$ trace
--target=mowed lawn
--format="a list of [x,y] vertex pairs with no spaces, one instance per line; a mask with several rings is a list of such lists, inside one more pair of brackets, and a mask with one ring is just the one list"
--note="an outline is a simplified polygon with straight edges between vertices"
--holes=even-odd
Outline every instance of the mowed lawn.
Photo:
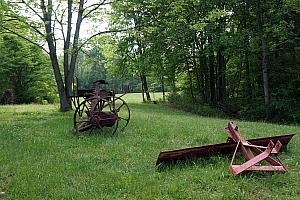
[[132,112],[132,118],[129,125],[125,131],[112,136],[97,133],[87,134],[81,137],[74,136],[72,129],[72,122],[73,112],[64,113],[58,112],[58,105],[26,105],[0,106],[0,199],[125,199],[261,199],[300,199],[300,127],[253,122],[236,121],[245,137],[250,138],[291,133],[297,134],[290,143],[287,150],[279,156],[290,172],[283,174],[277,173],[273,174],[253,173],[234,177],[230,174],[229,167],[230,158],[217,156],[204,160],[195,160],[190,163],[159,170],[155,166],[155,162],[160,151],[224,142],[228,139],[223,129],[229,121],[225,119],[209,118],[175,110],[161,105],[147,104],[140,103],[140,94],[130,94],[126,97]]

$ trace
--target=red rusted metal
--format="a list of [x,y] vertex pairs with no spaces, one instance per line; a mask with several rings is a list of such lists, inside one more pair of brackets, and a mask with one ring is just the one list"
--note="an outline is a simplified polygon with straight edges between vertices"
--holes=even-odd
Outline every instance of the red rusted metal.
[[[233,141],[229,141],[225,143],[213,144],[204,146],[188,148],[161,152],[160,153],[157,160],[156,165],[167,162],[174,162],[179,160],[183,160],[190,159],[196,157],[205,157],[213,155],[225,155],[232,154],[234,151],[237,144]],[[286,146],[295,134],[288,134],[286,135],[275,136],[269,137],[252,139],[248,140],[251,144],[256,145],[263,146],[267,145],[270,141],[280,141],[282,145],[283,149]]]
[[[77,134],[88,130],[99,129],[103,129],[110,130],[110,134],[114,134],[118,128],[122,130],[128,125],[130,118],[130,110],[126,102],[121,98],[115,95],[114,91],[107,91],[102,89],[101,85],[108,83],[104,80],[100,80],[93,82],[91,89],[86,90],[82,90],[78,89],[78,80],[76,77],[76,86],[73,80],[73,95],[71,96],[73,104],[76,108],[74,114],[73,121],[74,125],[74,129]],[[81,103],[80,98],[84,99]]]
[[[239,127],[232,122],[231,121],[225,129],[231,139],[237,142],[236,148],[231,161],[230,166],[231,173],[235,176],[245,171],[252,171],[256,170],[265,171],[273,171],[286,172],[286,169],[279,159],[272,158],[271,155],[272,152],[277,153],[279,152],[282,146],[281,142],[278,140],[275,145],[273,141],[269,141],[268,146],[264,147],[252,144],[248,141],[243,138],[239,130]],[[244,156],[246,160],[246,162],[240,165],[234,165],[233,163],[236,156],[236,153],[239,148],[241,149]],[[266,161],[269,165],[262,166],[260,163],[262,161]],[[260,150],[264,148],[264,151]]]
[[[233,158],[231,164],[231,170],[234,175],[236,175],[244,171],[252,171],[256,170],[267,171],[286,171],[285,167],[281,163],[278,159],[273,158],[269,155],[272,153],[278,153],[284,147],[286,147],[289,142],[295,134],[291,134],[269,137],[246,140],[242,137],[237,126],[232,123],[229,123],[229,126],[225,129],[229,136],[229,138],[226,143],[222,143],[203,146],[190,148],[181,149],[169,151],[160,152],[157,160],[156,165],[163,163],[173,163],[180,160],[184,160],[188,159],[193,158],[205,157],[213,155],[224,155],[233,154]],[[236,154],[236,152],[240,147],[247,161],[252,160],[249,162],[245,162],[248,164],[236,165],[232,164]],[[270,166],[259,166],[256,164],[262,160],[269,162]]]

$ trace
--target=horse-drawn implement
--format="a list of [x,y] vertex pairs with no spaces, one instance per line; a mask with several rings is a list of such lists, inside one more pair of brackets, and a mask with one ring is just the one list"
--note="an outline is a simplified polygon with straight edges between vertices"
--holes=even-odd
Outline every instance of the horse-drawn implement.
[[91,89],[86,89],[88,90],[78,88],[78,80],[76,77],[76,82],[74,81],[73,85],[73,89],[72,102],[75,108],[74,116],[73,121],[74,131],[78,134],[82,132],[90,130],[99,129],[107,133],[114,134],[118,129],[123,130],[128,124],[130,120],[130,110],[126,102],[121,98],[124,94],[118,97],[113,90],[109,91],[104,89],[103,85],[108,84],[105,80],[100,80],[93,82]]

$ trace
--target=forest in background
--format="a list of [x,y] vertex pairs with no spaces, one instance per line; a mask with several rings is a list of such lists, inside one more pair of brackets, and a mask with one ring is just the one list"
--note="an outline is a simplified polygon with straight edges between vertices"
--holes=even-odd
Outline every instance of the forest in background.
[[[85,45],[76,53],[77,59],[74,75],[79,78],[81,87],[87,87],[93,80],[101,78],[107,79],[118,92],[127,91],[142,92],[144,101],[151,101],[149,91],[169,91],[168,100],[180,108],[192,111],[202,111],[214,112],[211,108],[221,110],[231,117],[238,117],[249,119],[300,123],[300,107],[297,102],[300,98],[300,3],[296,0],[283,1],[279,0],[266,1],[260,0],[253,1],[245,0],[226,1],[216,0],[205,1],[201,0],[141,0],[105,1],[111,7],[106,11],[109,17],[109,30],[114,30],[107,34],[91,38],[88,43],[80,40],[72,42]],[[23,23],[22,27],[14,32],[8,31],[10,26],[15,25],[12,21],[12,14],[17,15],[5,0],[1,5],[2,12],[1,19],[1,59],[0,63],[1,93],[6,89],[13,89],[19,103],[24,103],[44,99],[50,102],[56,88],[50,62],[53,57],[47,55],[41,50],[34,49],[32,41],[40,41]],[[21,78],[18,82],[13,80],[22,76],[16,74],[18,69],[32,86],[25,86]],[[31,43],[21,38],[20,34],[31,37]],[[48,85],[43,86],[31,80],[38,80]],[[59,55],[59,63],[65,62],[63,55]],[[84,1],[69,1],[76,6]],[[6,38],[10,38],[12,47],[6,44]],[[61,64],[60,71],[64,70]],[[21,19],[26,22],[26,17]],[[67,77],[64,82],[68,81]]]

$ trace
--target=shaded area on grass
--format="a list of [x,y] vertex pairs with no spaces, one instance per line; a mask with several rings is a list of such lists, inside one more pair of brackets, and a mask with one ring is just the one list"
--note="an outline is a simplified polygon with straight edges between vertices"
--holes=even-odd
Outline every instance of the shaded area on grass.
[[[197,100],[192,100],[189,96],[170,93],[168,97],[168,102],[170,107],[197,114],[201,116],[212,117],[247,120],[256,121],[265,121],[265,108],[263,102],[258,100],[253,100],[233,99],[220,103],[214,105],[204,104],[201,99]],[[273,123],[296,124],[300,124],[300,108],[297,102],[290,100],[286,100],[276,101],[274,100],[270,106],[270,113],[272,117],[267,121]]]

